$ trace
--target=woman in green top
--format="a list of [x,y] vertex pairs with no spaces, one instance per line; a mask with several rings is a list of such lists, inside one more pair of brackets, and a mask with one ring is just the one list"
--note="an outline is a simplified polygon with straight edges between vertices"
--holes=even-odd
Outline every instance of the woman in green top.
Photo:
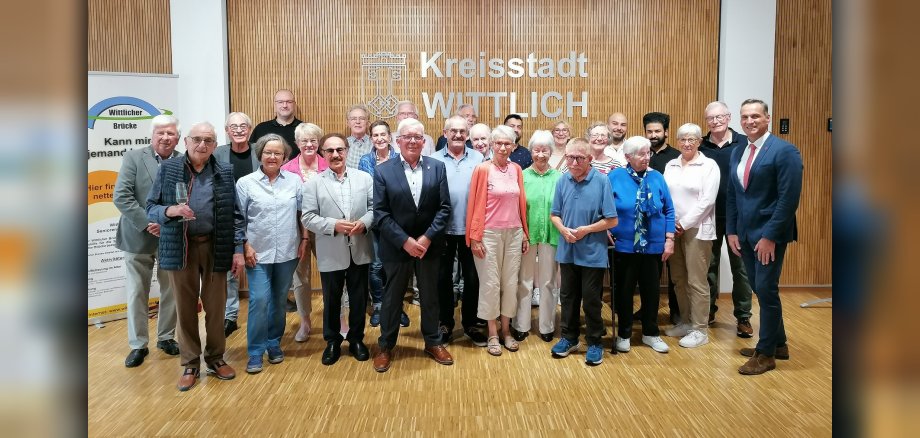
[[528,146],[531,152],[533,164],[523,171],[523,182],[527,203],[527,219],[529,230],[531,250],[522,256],[519,278],[519,287],[518,296],[520,300],[517,316],[512,323],[513,330],[520,333],[528,333],[531,327],[531,311],[532,294],[539,295],[539,317],[538,321],[540,336],[546,343],[552,341],[555,330],[554,324],[558,289],[558,265],[554,260],[560,232],[550,222],[550,213],[556,184],[562,173],[548,165],[554,143],[552,134],[545,130],[538,130],[533,133]]

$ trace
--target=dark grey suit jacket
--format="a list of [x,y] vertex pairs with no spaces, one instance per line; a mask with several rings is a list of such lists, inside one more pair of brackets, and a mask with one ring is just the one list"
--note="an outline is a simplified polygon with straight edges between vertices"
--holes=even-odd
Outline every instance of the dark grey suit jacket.
[[[121,168],[118,175],[113,195],[113,203],[121,213],[116,235],[116,248],[128,252],[138,254],[149,254],[157,252],[158,238],[147,232],[146,200],[158,170],[158,163],[152,146],[142,148],[131,150],[124,154]],[[176,157],[180,154],[174,150],[172,157]]]

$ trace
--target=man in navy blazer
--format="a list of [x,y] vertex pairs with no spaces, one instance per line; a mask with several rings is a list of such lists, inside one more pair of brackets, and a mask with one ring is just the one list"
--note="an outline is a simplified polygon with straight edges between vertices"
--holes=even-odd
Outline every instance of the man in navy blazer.
[[418,120],[409,118],[400,122],[397,131],[400,150],[399,159],[391,159],[376,167],[374,178],[374,214],[373,229],[380,237],[378,253],[386,274],[385,291],[381,308],[379,350],[373,361],[375,371],[382,372],[388,371],[399,330],[399,317],[403,307],[402,302],[410,277],[414,272],[418,283],[421,319],[421,332],[425,340],[425,352],[442,365],[452,365],[453,359],[443,344],[439,329],[439,309],[437,285],[440,257],[443,251],[445,232],[451,208],[445,164],[435,159],[420,156],[424,145],[424,127]]
[[740,374],[751,375],[762,374],[775,368],[775,359],[789,359],[789,354],[778,287],[787,244],[797,239],[796,214],[801,192],[803,165],[799,151],[795,146],[768,133],[770,118],[767,104],[758,99],[748,99],[742,103],[740,112],[742,128],[747,136],[749,144],[745,147],[735,149],[731,155],[729,171],[731,183],[727,189],[726,212],[727,219],[726,228],[729,248],[743,259],[751,285],[758,297],[761,310],[759,338],[756,348],[742,348],[741,354],[750,358],[739,370]]

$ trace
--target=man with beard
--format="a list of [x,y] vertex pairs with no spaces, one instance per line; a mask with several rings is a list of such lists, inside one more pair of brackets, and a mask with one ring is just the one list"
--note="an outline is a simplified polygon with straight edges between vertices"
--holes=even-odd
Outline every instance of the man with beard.
[[605,148],[604,153],[614,159],[617,163],[619,167],[625,167],[627,163],[625,155],[622,149],[623,143],[625,139],[627,131],[627,119],[624,113],[616,112],[608,116],[607,126],[611,140],[610,144]]
[[[705,156],[713,159],[719,165],[721,177],[716,203],[716,239],[712,246],[712,257],[708,272],[708,278],[710,290],[710,304],[709,325],[715,321],[715,314],[718,309],[716,303],[719,293],[719,271],[723,237],[726,230],[726,202],[727,188],[730,183],[729,174],[730,169],[729,162],[731,155],[736,148],[745,148],[748,144],[748,139],[744,134],[740,134],[728,127],[731,120],[731,115],[726,103],[716,101],[709,104],[705,110],[705,119],[711,131],[703,138],[700,150]],[[752,292],[742,260],[731,251],[727,251],[733,279],[732,296],[738,337],[752,338],[753,330],[749,320],[752,308]]]
[[[404,100],[397,103],[396,125],[408,118],[418,119],[417,107],[411,100]],[[435,150],[434,141],[430,135],[426,134],[424,135],[425,143],[422,152],[422,156],[430,156]],[[397,152],[399,151],[396,137],[393,135],[392,145]]]
[[533,160],[529,150],[521,145],[522,132],[523,128],[523,120],[521,116],[517,114],[510,114],[505,117],[503,124],[512,128],[516,135],[515,148],[511,153],[509,157],[510,160],[518,164],[522,170],[526,169],[533,164]]
[[[643,115],[643,123],[645,131],[645,136],[651,143],[650,151],[652,155],[648,166],[663,174],[668,162],[676,158],[680,157],[680,152],[667,143],[670,117],[668,114],[660,112],[651,112]],[[679,309],[675,290],[675,286],[671,278],[670,267],[668,270],[668,304],[670,312],[670,319],[675,325],[679,315]],[[659,265],[659,273],[663,267]]]
[[[230,166],[233,170],[234,182],[258,169],[260,164],[249,143],[249,136],[251,125],[251,119],[243,112],[233,112],[228,115],[225,125],[225,130],[230,140],[230,144],[218,146],[215,150],[214,156],[217,161]],[[224,324],[224,336],[229,336],[238,329],[237,323],[239,308],[239,282],[236,276],[228,272],[227,281],[227,299]]]
[[296,118],[295,114],[297,108],[295,99],[292,91],[285,89],[280,89],[275,93],[273,102],[276,116],[274,119],[259,123],[253,130],[250,138],[253,143],[266,134],[273,133],[280,135],[292,146],[292,153],[288,160],[292,160],[298,156],[300,152],[298,148],[293,147],[296,144],[294,132],[296,128],[302,121]]

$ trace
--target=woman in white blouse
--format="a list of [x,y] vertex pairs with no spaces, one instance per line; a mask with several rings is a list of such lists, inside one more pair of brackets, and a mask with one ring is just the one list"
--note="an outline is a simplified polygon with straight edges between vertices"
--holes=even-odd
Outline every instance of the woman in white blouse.
[[702,137],[701,127],[688,122],[679,128],[676,135],[680,157],[668,162],[664,175],[675,209],[675,250],[669,261],[680,311],[680,318],[677,324],[664,332],[669,336],[682,337],[678,344],[688,349],[708,343],[709,288],[707,278],[712,242],[716,238],[715,225],[715,204],[720,181],[720,172],[716,162],[704,156],[699,150]]

